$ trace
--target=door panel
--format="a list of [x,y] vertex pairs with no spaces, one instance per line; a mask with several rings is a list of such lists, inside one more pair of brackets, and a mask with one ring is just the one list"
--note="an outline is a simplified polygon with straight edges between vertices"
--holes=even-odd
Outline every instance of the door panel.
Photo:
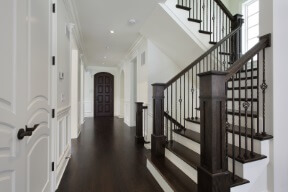
[[27,182],[27,191],[31,192],[50,191],[50,170],[51,166],[50,147],[50,138],[51,130],[49,129],[50,125],[50,113],[51,109],[49,105],[50,91],[50,68],[51,70],[50,61],[50,44],[51,40],[50,37],[51,27],[50,22],[51,12],[50,8],[51,2],[46,0],[28,0],[28,14],[30,19],[28,23],[28,42],[27,46],[28,54],[28,87],[27,92],[28,90],[27,120],[27,125],[32,128],[35,124],[39,124],[38,128],[34,131],[32,136],[27,138],[26,151],[27,170],[26,174],[28,179]]
[[113,116],[114,114],[114,78],[112,74],[106,73],[102,72],[104,73],[97,73],[94,77],[94,116]]
[[[1,2],[0,13],[0,25],[2,26],[0,32],[0,56],[1,60],[0,67],[0,169],[0,191],[11,192],[31,192],[50,191],[51,187],[50,177],[51,173],[51,156],[50,139],[51,131],[50,126],[51,122],[50,91],[51,69],[50,60],[51,56],[50,52],[51,16],[51,0],[5,0]],[[33,133],[31,137],[25,137],[22,141],[17,138],[18,130],[27,126],[32,127],[36,124],[40,125]]]

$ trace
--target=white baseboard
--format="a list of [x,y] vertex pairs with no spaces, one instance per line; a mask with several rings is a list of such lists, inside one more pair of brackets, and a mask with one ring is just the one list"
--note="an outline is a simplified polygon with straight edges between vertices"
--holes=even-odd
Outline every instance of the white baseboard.
[[64,154],[58,164],[57,166],[56,164],[56,189],[58,189],[60,183],[62,179],[62,178],[67,166],[70,159],[71,158],[67,158],[65,157],[70,157],[71,155],[71,147],[72,146],[68,145]]

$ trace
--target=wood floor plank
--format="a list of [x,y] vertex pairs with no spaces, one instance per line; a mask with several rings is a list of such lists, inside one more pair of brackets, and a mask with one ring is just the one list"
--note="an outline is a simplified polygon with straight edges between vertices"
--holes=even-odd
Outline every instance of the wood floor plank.
[[140,192],[158,192],[163,191],[146,167],[146,156],[147,151],[144,147],[135,144],[135,127],[131,128],[125,125],[121,119],[110,117],[100,117],[96,118],[87,118],[85,122],[84,127],[78,139],[72,141],[72,157],[65,172],[57,192]]

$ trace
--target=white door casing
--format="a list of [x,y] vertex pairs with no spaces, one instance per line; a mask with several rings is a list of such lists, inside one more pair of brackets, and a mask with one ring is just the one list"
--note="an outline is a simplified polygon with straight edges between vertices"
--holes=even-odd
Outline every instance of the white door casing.
[[[20,192],[32,192],[51,191],[51,121],[51,33],[51,22],[52,6],[50,0],[4,0],[0,8],[0,22],[1,26],[0,33],[0,53],[1,57],[0,74],[0,191],[7,192],[13,191]],[[18,141],[17,133],[20,128],[31,127],[39,123],[38,127],[31,136]]]

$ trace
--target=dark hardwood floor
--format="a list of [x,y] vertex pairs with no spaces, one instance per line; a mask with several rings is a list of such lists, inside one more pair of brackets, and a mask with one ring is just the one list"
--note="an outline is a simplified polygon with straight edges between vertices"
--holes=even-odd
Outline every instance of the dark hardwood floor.
[[147,152],[145,148],[136,145],[134,140],[135,132],[135,128],[131,128],[125,125],[121,119],[110,117],[98,117],[96,118],[87,118],[80,136],[77,140],[72,140],[72,156],[63,177],[57,192],[131,192],[157,192],[162,190],[156,181],[146,167],[146,162],[145,153]]

